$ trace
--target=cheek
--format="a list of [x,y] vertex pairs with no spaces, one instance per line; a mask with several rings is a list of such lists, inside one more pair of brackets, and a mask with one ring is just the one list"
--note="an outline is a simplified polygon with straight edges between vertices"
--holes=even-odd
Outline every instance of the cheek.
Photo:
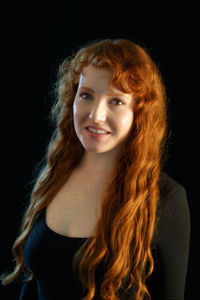
[[81,109],[81,107],[80,103],[77,102],[75,98],[75,100],[73,106],[73,112],[74,120],[76,120],[80,119],[83,113],[83,109]]
[[120,128],[122,128],[126,130],[126,129],[128,130],[132,127],[134,116],[133,111],[129,110],[131,111],[126,111],[120,114],[117,119],[119,121],[118,123]]

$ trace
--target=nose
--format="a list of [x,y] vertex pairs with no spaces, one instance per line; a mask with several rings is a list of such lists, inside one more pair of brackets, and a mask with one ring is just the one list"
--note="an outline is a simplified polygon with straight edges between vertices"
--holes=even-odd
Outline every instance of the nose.
[[106,110],[103,103],[97,103],[99,104],[94,104],[92,108],[92,110],[89,117],[90,117],[90,118],[94,123],[96,122],[103,121],[103,123],[106,119]]

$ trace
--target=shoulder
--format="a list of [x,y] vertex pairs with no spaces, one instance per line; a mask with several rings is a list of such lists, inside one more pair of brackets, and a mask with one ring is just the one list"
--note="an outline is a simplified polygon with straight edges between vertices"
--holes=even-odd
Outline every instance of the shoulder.
[[176,232],[184,230],[189,233],[190,229],[190,214],[187,196],[186,188],[178,182],[167,174],[168,173],[161,172],[159,184],[160,190],[160,196],[157,214],[158,230],[161,231],[169,231],[171,227],[171,232]]
[[149,281],[149,286],[153,300],[156,295],[160,299],[183,299],[189,253],[190,241],[190,215],[188,206],[186,189],[181,184],[165,173],[161,173],[159,185],[160,185],[160,199],[157,214],[157,220],[152,243],[152,248],[155,264],[153,273]]
[[180,205],[188,209],[187,194],[185,187],[178,182],[167,174],[168,173],[161,172],[160,177],[159,183],[160,195],[159,207],[162,211],[163,208],[167,206],[172,208],[174,206]]
[[186,192],[185,188],[178,182],[166,173],[165,172],[161,172],[160,177],[159,185],[160,189],[161,197],[168,197],[172,194],[177,191],[182,192]]

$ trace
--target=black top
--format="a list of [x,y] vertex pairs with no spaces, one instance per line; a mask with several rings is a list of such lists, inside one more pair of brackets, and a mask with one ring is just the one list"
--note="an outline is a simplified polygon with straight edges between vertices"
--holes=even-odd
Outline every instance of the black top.
[[[153,241],[153,253],[155,264],[153,273],[147,282],[147,285],[153,300],[162,300],[166,299],[175,300],[183,300],[189,252],[190,228],[190,215],[187,200],[186,192],[183,186],[164,173],[162,173],[163,182],[160,186],[161,194],[161,199],[158,211],[159,223]],[[19,300],[30,300],[34,299],[45,300],[62,300],[66,299],[81,300],[85,295],[79,286],[78,286],[72,271],[72,258],[76,251],[85,240],[87,238],[67,237],[50,230],[45,221],[45,213],[46,209],[44,209],[35,223],[26,241],[24,251],[25,261],[27,265],[34,273],[34,278],[31,282],[23,284],[20,295]],[[133,286],[128,292],[124,293],[123,291],[118,294],[120,300],[132,300],[135,292],[135,287]],[[100,281],[101,263],[96,274],[96,279],[97,287]],[[101,299],[97,290],[94,300]]]

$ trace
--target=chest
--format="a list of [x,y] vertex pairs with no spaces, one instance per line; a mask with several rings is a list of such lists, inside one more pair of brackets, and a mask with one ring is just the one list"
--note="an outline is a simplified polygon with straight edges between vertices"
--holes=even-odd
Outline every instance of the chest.
[[46,222],[48,227],[54,231],[65,236],[76,237],[89,237],[95,235],[95,227],[100,217],[101,213],[101,201],[103,193],[105,186],[102,182],[92,182],[88,180],[81,177],[72,175],[48,205],[46,211]]

